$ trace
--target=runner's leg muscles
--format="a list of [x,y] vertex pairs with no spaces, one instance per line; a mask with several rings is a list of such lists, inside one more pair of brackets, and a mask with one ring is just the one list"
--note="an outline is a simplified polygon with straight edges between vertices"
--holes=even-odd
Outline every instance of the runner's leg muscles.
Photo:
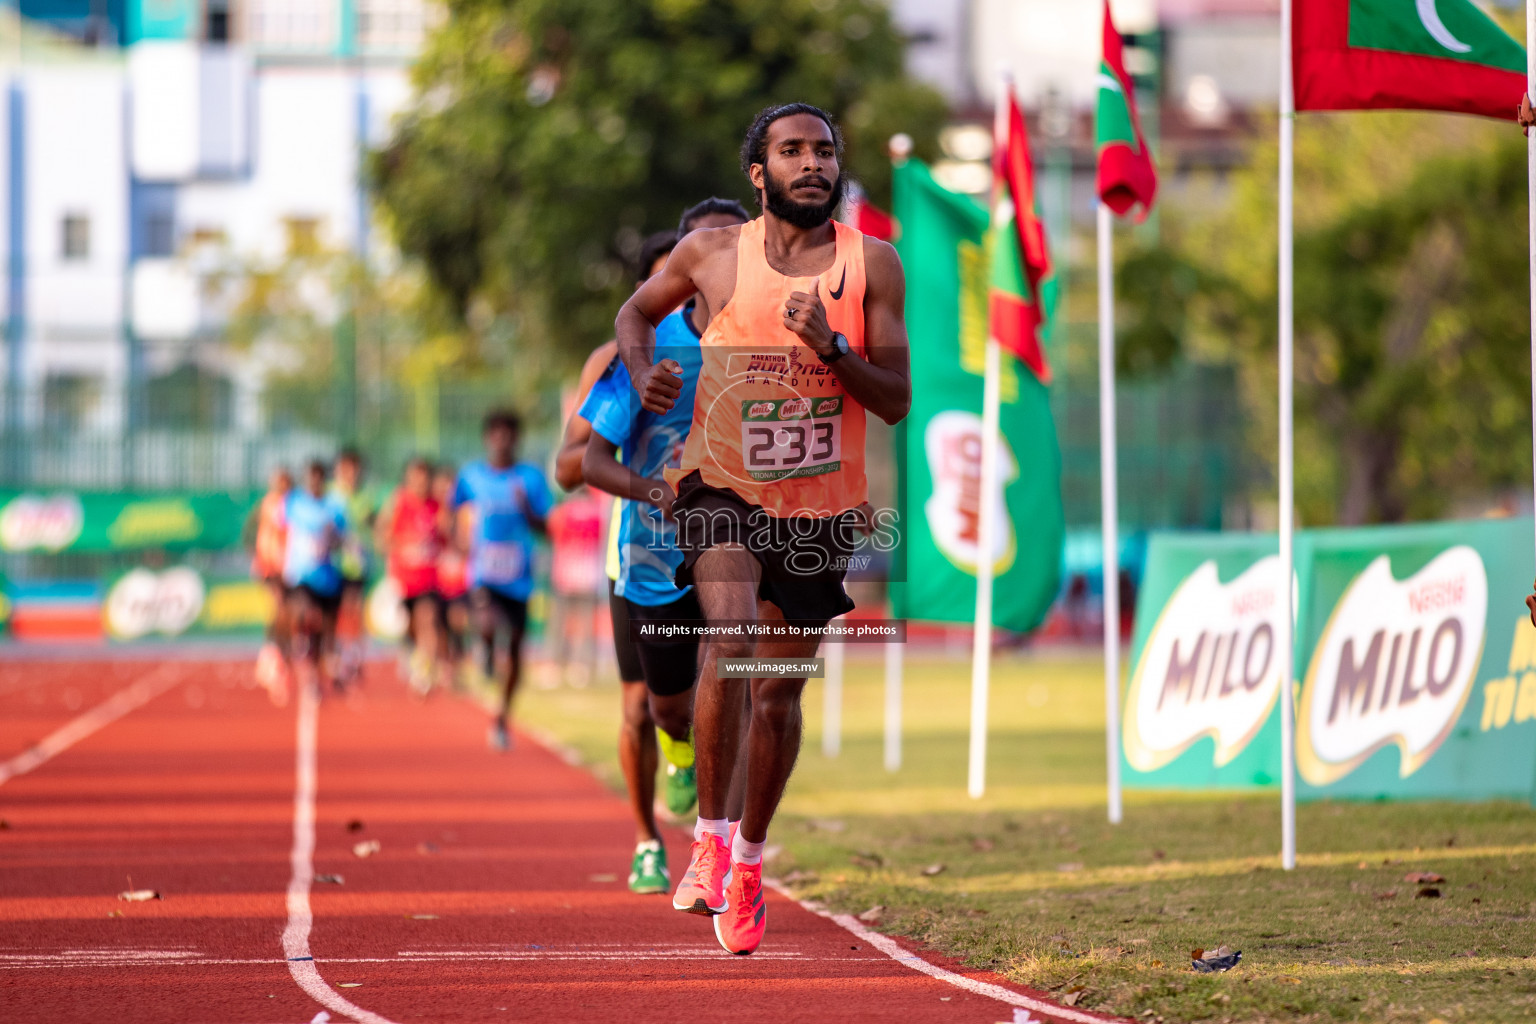
[[513,624],[509,631],[509,647],[503,683],[500,718],[503,722],[508,719],[515,694],[520,682],[521,674],[522,650],[524,639],[524,626]]
[[[799,754],[802,729],[801,697],[806,683],[806,678],[774,678],[752,679],[750,725],[747,735],[747,776],[751,784],[746,788],[740,834],[747,842],[763,842]],[[755,658],[813,658],[820,644],[818,639],[759,641],[752,652]],[[783,616],[775,606],[763,601],[759,607],[759,620],[765,622],[783,622]]]
[[[726,818],[728,792],[740,742],[740,709],[745,698],[746,679],[720,679],[717,670],[720,658],[742,658],[752,655],[752,641],[744,637],[711,639],[706,648],[695,697],[694,726],[700,818],[714,819]],[[756,618],[756,589],[761,567],[743,544],[727,543],[714,546],[700,556],[693,570],[703,615],[710,624],[725,621],[749,621]]]
[[693,714],[694,690],[690,688],[682,693],[663,696],[655,693],[649,693],[649,714],[655,725],[673,739],[682,742],[687,740],[692,723]]
[[653,722],[649,709],[647,688],[644,682],[622,681],[623,718],[619,742],[619,756],[636,825],[637,843],[659,838],[654,814],[655,782],[658,765],[658,751]]
[[748,753],[749,745],[743,741],[748,734],[751,717],[751,687],[743,687],[743,696],[738,723],[738,752],[734,765],[727,798],[727,818],[734,821],[740,821],[743,813],[746,787],[748,782]]

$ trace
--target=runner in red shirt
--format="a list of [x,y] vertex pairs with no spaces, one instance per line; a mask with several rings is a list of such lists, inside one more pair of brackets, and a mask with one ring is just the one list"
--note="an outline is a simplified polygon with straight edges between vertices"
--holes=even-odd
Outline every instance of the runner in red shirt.
[[414,458],[407,465],[401,486],[395,493],[380,525],[379,534],[388,555],[388,571],[399,587],[408,618],[407,642],[413,649],[410,665],[410,685],[423,696],[433,687],[434,675],[446,661],[444,640],[439,631],[438,562],[443,546],[441,505],[431,492],[431,467],[424,459]]
[[444,673],[455,680],[464,650],[463,638],[469,630],[467,539],[461,536],[450,504],[458,475],[456,467],[450,464],[440,464],[432,474],[431,493],[440,510],[439,531],[443,541],[437,557],[435,591],[438,599],[439,617],[438,623],[442,644]]

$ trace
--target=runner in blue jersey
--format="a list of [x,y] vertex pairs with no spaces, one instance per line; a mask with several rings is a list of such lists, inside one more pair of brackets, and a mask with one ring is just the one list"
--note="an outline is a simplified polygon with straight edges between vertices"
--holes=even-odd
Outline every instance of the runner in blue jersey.
[[[651,715],[644,672],[630,632],[625,601],[615,593],[620,566],[618,539],[624,502],[614,500],[605,561],[616,663],[619,675],[622,718],[618,741],[619,762],[635,827],[635,842],[627,884],[635,894],[652,895],[671,891],[663,843],[657,823],[656,778],[659,757],[658,732]],[[556,460],[555,477],[562,488],[573,491],[585,485],[581,464],[592,435],[591,423],[581,415],[580,408],[617,353],[616,342],[611,341],[595,349],[581,369],[574,403]],[[664,265],[678,238],[676,231],[656,232],[642,241],[636,287]],[[696,788],[681,786],[679,776],[669,773],[665,804],[674,814],[686,814],[696,801]]]
[[474,625],[483,642],[484,672],[502,685],[500,708],[492,723],[488,741],[494,750],[505,751],[511,743],[508,721],[513,698],[521,676],[521,650],[527,623],[527,602],[533,590],[533,562],[536,534],[542,535],[554,500],[543,473],[532,464],[515,462],[522,421],[510,411],[492,411],[483,420],[482,438],[487,459],[462,467],[451,503],[456,515],[470,517],[469,576]]
[[347,514],[341,502],[327,492],[327,466],[317,459],[308,465],[304,487],[291,491],[285,509],[287,532],[283,571],[292,632],[291,662],[302,675],[301,685],[317,686],[329,671],[328,661],[334,647],[337,613],[340,605],[343,581],[336,555],[346,536]]
[[[693,420],[693,390],[701,363],[699,340],[708,320],[691,301],[657,326],[657,352],[679,364],[684,387],[671,410],[658,415],[641,408],[622,362],[614,358],[576,414],[592,426],[581,469],[587,484],[623,498],[618,537],[619,570],[615,586],[615,628],[629,632],[649,694],[649,710],[667,766],[667,806],[676,814],[686,813],[696,800],[692,735],[692,689],[697,674],[698,636],[646,637],[643,631],[673,623],[686,625],[704,620],[692,588],[677,588],[672,577],[682,557],[675,544],[676,527],[669,517],[673,492],[661,478],[663,468],[675,466]],[[738,202],[711,198],[684,212],[679,233],[743,223],[749,218]]]

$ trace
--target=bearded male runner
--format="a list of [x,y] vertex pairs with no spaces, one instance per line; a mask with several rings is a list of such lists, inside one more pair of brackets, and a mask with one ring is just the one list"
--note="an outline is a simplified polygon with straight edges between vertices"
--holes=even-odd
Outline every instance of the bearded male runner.
[[[843,587],[848,559],[868,516],[864,455],[865,409],[894,424],[906,416],[911,398],[902,269],[893,248],[831,219],[843,193],[840,135],[827,113],[803,103],[765,109],[748,129],[741,162],[764,213],[746,225],[694,232],[679,244],[666,266],[626,303],[616,321],[619,350],[645,409],[661,414],[670,409],[683,389],[676,360],[655,361],[655,325],[695,292],[708,317],[690,432],[678,467],[665,473],[677,496],[673,509],[683,561],[675,573],[678,585],[695,584],[707,622],[793,623],[818,627],[854,607]],[[820,645],[816,638],[757,641],[737,635],[710,639],[696,694],[695,729],[700,809],[690,866],[673,899],[678,910],[712,915],[720,944],[735,954],[758,949],[767,923],[761,888],[761,859],[768,829],[799,751],[803,678],[752,678],[746,801],[739,830],[727,847],[726,793],[740,736],[737,718],[746,681],[719,677],[720,659],[749,657],[810,658]]]

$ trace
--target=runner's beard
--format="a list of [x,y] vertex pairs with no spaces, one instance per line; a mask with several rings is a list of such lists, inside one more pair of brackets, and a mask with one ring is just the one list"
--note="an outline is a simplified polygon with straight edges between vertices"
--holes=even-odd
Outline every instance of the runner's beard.
[[767,211],[797,228],[808,229],[819,227],[829,220],[842,200],[844,193],[844,180],[840,174],[832,186],[826,200],[820,203],[808,204],[797,202],[790,197],[789,193],[794,183],[787,184],[774,178],[764,164],[764,206]]

